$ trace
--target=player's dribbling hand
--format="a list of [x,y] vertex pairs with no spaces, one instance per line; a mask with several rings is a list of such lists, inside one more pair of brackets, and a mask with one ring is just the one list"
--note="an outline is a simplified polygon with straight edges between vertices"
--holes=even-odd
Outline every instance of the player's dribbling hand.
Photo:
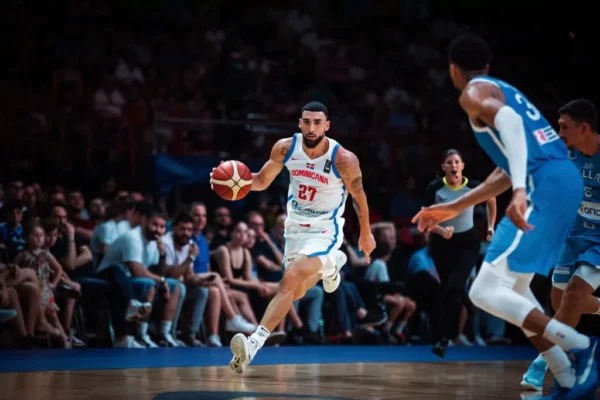
[[358,241],[358,245],[359,249],[363,252],[368,263],[370,263],[370,255],[376,246],[375,240],[373,235],[370,231],[363,233],[361,233]]
[[[210,175],[210,184],[211,190],[214,190],[213,185],[213,174],[215,170],[218,167],[213,167],[209,175]],[[221,164],[225,161],[221,161],[220,164]]]
[[520,188],[513,191],[513,195],[511,200],[506,210],[506,214],[513,223],[519,229],[523,231],[529,231],[535,228],[534,226],[528,223],[525,218],[525,214],[527,207],[527,195],[524,189]]
[[412,223],[417,223],[417,227],[420,232],[430,232],[441,222],[449,220],[459,214],[461,210],[457,209],[449,204],[438,204],[422,208],[411,220]]

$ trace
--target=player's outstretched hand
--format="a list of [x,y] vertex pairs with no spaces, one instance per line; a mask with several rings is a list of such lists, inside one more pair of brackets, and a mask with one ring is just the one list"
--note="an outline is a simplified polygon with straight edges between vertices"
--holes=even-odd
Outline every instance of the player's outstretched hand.
[[458,215],[462,211],[445,202],[444,204],[438,204],[423,208],[412,218],[411,222],[417,224],[417,227],[420,232],[430,232],[441,222],[446,221]]
[[375,240],[373,235],[370,231],[366,231],[368,232],[361,233],[358,241],[358,245],[359,249],[363,252],[368,263],[370,264],[370,255],[376,246]]
[[525,218],[525,214],[527,207],[527,195],[524,189],[517,189],[513,191],[513,195],[508,207],[507,206],[506,214],[513,223],[519,229],[523,231],[529,231],[535,228],[533,225],[529,224]]

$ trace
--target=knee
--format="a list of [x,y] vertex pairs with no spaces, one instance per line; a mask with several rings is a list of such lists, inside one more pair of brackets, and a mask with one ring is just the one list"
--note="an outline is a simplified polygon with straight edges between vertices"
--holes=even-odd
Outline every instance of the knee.
[[[210,286],[208,289],[208,297],[211,298],[215,298],[220,297],[220,290],[215,286]],[[202,289],[206,290],[206,288],[199,288]]]
[[31,301],[34,299],[39,299],[40,295],[40,289],[38,285],[32,282],[26,282],[21,285],[21,286],[23,294],[22,297],[27,299],[27,300]]
[[415,301],[407,297],[404,297],[405,301],[405,308],[407,312],[412,313],[416,310],[416,306],[417,308]]
[[291,269],[286,270],[281,281],[280,281],[278,289],[279,292],[291,292],[296,293],[298,288],[304,289],[302,284],[304,279],[303,274],[298,270],[293,268],[289,268]]
[[488,287],[486,289],[486,285],[482,284],[482,279],[476,278],[473,283],[469,291],[469,298],[472,303],[477,307],[481,309],[486,309],[487,299],[488,301],[489,292],[492,288]]

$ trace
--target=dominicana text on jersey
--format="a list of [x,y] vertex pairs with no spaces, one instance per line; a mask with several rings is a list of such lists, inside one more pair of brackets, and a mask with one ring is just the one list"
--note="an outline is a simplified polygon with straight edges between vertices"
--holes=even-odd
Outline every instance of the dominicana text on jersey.
[[[497,86],[505,96],[505,104],[511,107],[522,117],[525,131],[527,147],[527,175],[533,174],[543,162],[553,160],[564,160],[568,158],[568,150],[554,129],[536,107],[517,89],[508,83],[492,77],[476,77],[470,82],[486,82]],[[473,130],[476,134],[476,140],[496,165],[502,169],[510,176],[508,162],[505,152],[505,148],[498,131],[490,127],[477,127],[470,121]],[[527,189],[528,193],[533,189],[529,180]]]
[[290,149],[284,160],[284,164],[290,173],[290,183],[287,208],[288,220],[299,224],[338,219],[343,215],[347,195],[347,191],[339,174],[335,167],[335,156],[341,145],[329,137],[329,147],[327,152],[318,158],[312,159],[307,156],[302,147],[302,133],[296,133],[293,137]]
[[593,238],[600,241],[600,152],[591,157],[588,157],[576,150],[570,151],[570,157],[581,173],[584,183],[583,198],[575,222],[571,231],[570,236]]

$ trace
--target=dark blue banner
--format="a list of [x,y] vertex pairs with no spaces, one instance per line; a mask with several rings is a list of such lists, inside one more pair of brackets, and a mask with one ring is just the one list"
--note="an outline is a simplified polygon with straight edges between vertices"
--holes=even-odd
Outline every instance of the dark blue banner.
[[[155,182],[156,186],[161,193],[167,193],[177,186],[196,184],[209,185],[209,176],[212,168],[218,165],[223,160],[217,157],[205,156],[174,156],[163,154],[154,155],[155,175]],[[257,171],[260,167],[260,163],[247,163],[248,167],[253,171]]]

